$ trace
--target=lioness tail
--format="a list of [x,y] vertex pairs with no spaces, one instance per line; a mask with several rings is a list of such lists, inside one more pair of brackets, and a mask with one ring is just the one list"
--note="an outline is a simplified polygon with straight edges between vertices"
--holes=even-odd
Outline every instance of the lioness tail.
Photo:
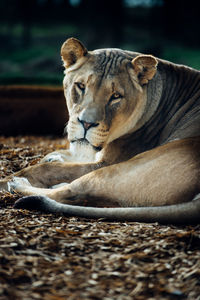
[[37,210],[50,213],[57,213],[62,214],[68,216],[75,216],[87,218],[96,218],[94,219],[102,218],[110,220],[121,221],[145,222],[149,223],[154,222],[164,223],[183,224],[199,223],[200,219],[200,196],[189,202],[180,204],[164,206],[154,207],[138,207],[116,208],[106,208],[88,207],[78,206],[63,204],[56,202],[56,201],[44,196],[29,196],[19,199],[15,204],[14,208],[22,208],[32,210]]

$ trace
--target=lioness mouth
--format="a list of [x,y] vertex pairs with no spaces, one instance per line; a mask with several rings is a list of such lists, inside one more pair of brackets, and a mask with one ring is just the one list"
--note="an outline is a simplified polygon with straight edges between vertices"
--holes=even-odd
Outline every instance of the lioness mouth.
[[102,150],[102,147],[98,146],[100,147],[97,147],[93,145],[85,138],[80,138],[82,139],[74,140],[70,143],[75,143],[76,142],[82,144],[88,145],[92,146],[95,151],[97,151],[97,152]]

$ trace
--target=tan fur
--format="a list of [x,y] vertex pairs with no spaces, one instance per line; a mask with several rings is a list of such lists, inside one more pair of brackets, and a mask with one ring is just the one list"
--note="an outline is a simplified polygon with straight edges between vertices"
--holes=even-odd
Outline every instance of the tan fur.
[[[29,183],[20,178],[8,179],[0,182],[0,186],[5,189],[16,190],[26,195],[44,195],[61,203],[70,204],[82,204],[83,200],[87,200],[89,204],[103,206],[146,207],[141,220],[148,220],[148,207],[176,205],[174,219],[183,215],[182,203],[191,201],[200,191],[199,173],[200,169],[200,141],[199,132],[200,116],[199,112],[200,104],[200,76],[197,71],[160,60],[152,56],[128,52],[117,49],[105,49],[88,52],[81,42],[73,38],[66,41],[62,46],[61,53],[66,69],[63,84],[69,115],[67,129],[70,146],[69,150],[51,153],[44,158],[40,164],[25,169],[17,173],[15,177],[24,177],[28,179]],[[50,187],[64,182],[70,183],[50,190]],[[188,212],[191,222],[194,218],[193,211],[193,200],[192,205],[192,210]],[[89,216],[98,216],[91,209]],[[160,216],[156,219],[162,221],[162,213],[158,210]],[[170,207],[163,215],[165,220]],[[184,83],[188,90],[184,91]]]

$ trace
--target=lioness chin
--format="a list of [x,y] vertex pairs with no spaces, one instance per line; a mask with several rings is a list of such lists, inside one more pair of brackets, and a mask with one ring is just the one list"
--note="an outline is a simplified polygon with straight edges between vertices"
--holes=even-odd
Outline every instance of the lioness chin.
[[[68,150],[50,153],[38,164],[20,171],[13,176],[0,181],[0,188],[20,192],[26,196],[16,202],[15,207],[20,208],[36,209],[49,212],[59,212],[68,215],[74,215],[97,218],[102,217],[112,219],[151,222],[157,221],[162,222],[185,223],[199,222],[200,210],[200,72],[182,65],[178,65],[158,59],[151,55],[146,55],[118,49],[102,49],[89,52],[78,39],[70,38],[63,45],[61,49],[61,56],[65,65],[64,89],[69,115],[69,120],[66,128],[70,145]],[[106,208],[76,206],[83,204],[86,199],[91,206],[106,206]]]

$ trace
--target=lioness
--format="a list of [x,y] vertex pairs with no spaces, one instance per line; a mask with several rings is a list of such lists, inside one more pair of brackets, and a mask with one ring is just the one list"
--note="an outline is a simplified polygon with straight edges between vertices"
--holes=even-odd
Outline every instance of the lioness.
[[[15,190],[27,196],[22,198],[16,202],[15,207],[20,208],[36,209],[48,212],[59,212],[69,215],[97,218],[102,217],[112,219],[151,222],[155,221],[162,222],[187,223],[199,222],[200,210],[200,72],[186,66],[178,65],[147,55],[116,49],[102,49],[88,52],[81,42],[74,38],[70,38],[62,45],[61,54],[65,66],[64,89],[69,115],[67,130],[70,146],[68,150],[50,153],[38,164],[27,168],[15,174],[13,178],[7,178],[0,183],[1,189]],[[90,207],[76,206],[83,204],[85,199],[92,205],[105,207]]]

